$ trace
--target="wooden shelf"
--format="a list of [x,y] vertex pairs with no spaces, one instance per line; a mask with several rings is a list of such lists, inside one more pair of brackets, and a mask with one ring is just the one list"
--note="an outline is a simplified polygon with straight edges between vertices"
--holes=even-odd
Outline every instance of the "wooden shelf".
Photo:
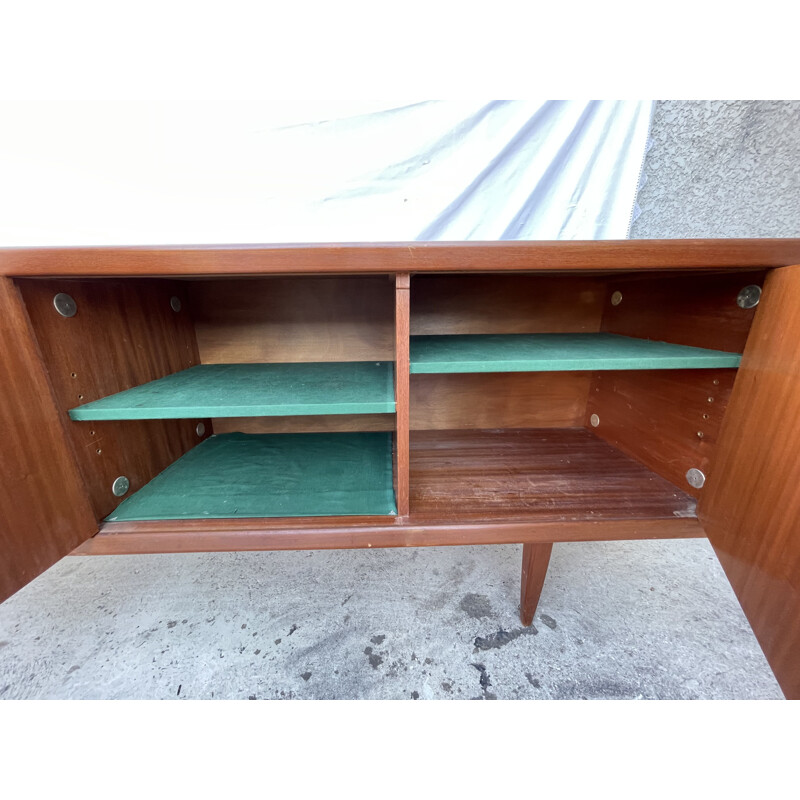
[[119,505],[106,520],[111,521],[274,517],[367,516],[396,514],[392,473],[392,435],[388,432],[361,432],[357,433],[263,434],[225,434],[212,436],[188,452]]
[[593,520],[670,519],[695,516],[695,499],[583,428],[542,428],[462,431],[412,431],[410,469],[411,501],[411,521],[418,524],[466,523],[493,520],[499,523],[515,520],[532,522]]
[[411,336],[410,345],[410,373],[532,372],[551,371],[622,370],[728,368],[737,368],[742,358],[739,354],[604,333],[556,334],[512,334]]
[[172,419],[206,417],[238,417],[394,413],[393,363],[387,362],[231,364],[199,365],[69,410],[70,418],[77,421],[93,420]]

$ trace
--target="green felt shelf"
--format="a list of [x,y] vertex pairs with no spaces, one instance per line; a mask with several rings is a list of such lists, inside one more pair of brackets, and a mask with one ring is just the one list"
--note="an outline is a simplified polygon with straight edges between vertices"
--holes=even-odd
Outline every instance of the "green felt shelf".
[[483,372],[676,369],[707,368],[736,368],[742,357],[738,354],[603,333],[578,333],[572,334],[449,335],[431,336],[412,336],[410,344],[410,373],[460,373]]
[[200,365],[92,402],[70,410],[70,418],[77,421],[186,418],[388,413],[395,412],[392,362],[339,362],[335,363],[292,363]]
[[396,511],[392,477],[392,434],[388,432],[351,433],[253,434],[232,433],[210,436],[120,504],[106,520],[119,521],[170,519],[205,519],[218,518],[393,515]]

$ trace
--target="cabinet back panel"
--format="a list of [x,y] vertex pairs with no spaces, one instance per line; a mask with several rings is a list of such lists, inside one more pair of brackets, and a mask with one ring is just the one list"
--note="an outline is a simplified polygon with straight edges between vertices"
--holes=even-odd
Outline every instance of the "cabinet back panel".
[[457,374],[416,374],[411,376],[410,387],[411,430],[582,427],[591,377],[589,372],[562,372],[558,373],[479,373]]
[[608,371],[595,373],[587,405],[585,424],[590,427],[591,414],[599,416],[599,425],[590,429],[596,434],[671,482],[688,494],[698,497],[702,491],[689,487],[685,475],[690,468],[697,468],[707,474],[712,461],[722,420],[736,374],[734,369],[693,370]]
[[394,357],[394,276],[316,276],[282,277],[194,281],[189,286],[191,312],[194,319],[201,363],[205,364],[224,363],[303,362],[324,361],[391,361]]
[[321,432],[374,431],[395,430],[395,414],[356,414],[354,415],[335,415],[268,417],[218,418],[212,420],[214,433],[230,433],[234,432],[251,433],[288,433]]
[[[194,429],[199,420],[165,420],[94,422],[73,422],[66,417],[68,409],[170,374],[198,363],[198,351],[188,310],[185,282],[146,279],[97,279],[93,280],[47,279],[25,279],[18,282],[49,376],[60,413],[69,432],[94,513],[102,520],[123,500],[113,495],[111,485],[118,476],[126,476],[130,482],[129,496],[200,441]],[[52,301],[58,292],[66,292],[76,301],[77,313],[71,319],[59,316]],[[173,296],[181,299],[181,310],[175,313],[169,304]]]
[[411,335],[506,333],[531,333],[594,332],[599,331],[605,297],[604,281],[588,276],[482,274],[478,275],[418,275],[412,277],[411,294]]

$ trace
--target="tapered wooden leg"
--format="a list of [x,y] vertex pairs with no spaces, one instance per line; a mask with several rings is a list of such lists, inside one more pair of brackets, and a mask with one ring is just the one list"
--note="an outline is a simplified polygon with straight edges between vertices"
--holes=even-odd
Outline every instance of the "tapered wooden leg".
[[520,615],[523,626],[531,626],[545,580],[552,549],[552,543],[538,543],[536,544],[524,544],[522,564],[520,606]]

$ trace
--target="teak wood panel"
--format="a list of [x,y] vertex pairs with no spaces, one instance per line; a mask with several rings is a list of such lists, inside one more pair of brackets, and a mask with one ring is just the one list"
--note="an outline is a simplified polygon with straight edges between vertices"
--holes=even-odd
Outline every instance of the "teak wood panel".
[[[609,277],[607,281],[607,293],[602,325],[602,331],[618,334],[737,353],[742,353],[756,309],[741,309],[736,302],[740,289],[751,284],[762,285],[765,275],[763,271],[755,272],[724,274],[683,274]],[[617,306],[611,303],[611,298],[617,290],[623,297]]]
[[583,423],[590,428],[592,415],[599,417],[599,425],[591,428],[595,434],[637,460],[687,493],[699,497],[701,490],[693,489],[686,481],[686,472],[692,467],[707,473],[712,462],[720,428],[736,374],[734,369],[714,369],[710,370],[660,370],[595,372]]
[[218,434],[235,432],[252,433],[346,432],[353,431],[386,431],[395,430],[395,414],[354,414],[350,415],[330,415],[308,416],[217,418],[211,420],[214,433]]
[[86,495],[64,425],[63,417],[58,412],[46,372],[25,310],[17,289],[9,279],[0,279],[0,349],[2,353],[3,379],[0,388],[0,435],[2,439],[2,455],[0,459],[0,603],[64,556],[97,530],[97,525]]
[[[111,493],[112,482],[122,474],[130,480],[130,492],[137,490],[201,440],[194,429],[199,420],[169,420],[94,422],[72,422],[66,417],[69,409],[199,363],[184,284],[176,281],[142,280],[45,280],[18,281],[52,384],[60,416],[70,435],[96,518],[103,519],[122,501]],[[70,294],[77,303],[77,313],[71,319],[60,316],[53,307],[53,298],[58,291]],[[178,313],[170,306],[171,297],[178,297],[183,305]]]
[[411,302],[411,335],[436,335],[514,333],[566,333],[599,331],[606,294],[604,282],[590,277],[572,276],[487,274],[483,275],[419,275],[412,279]]
[[313,524],[306,520],[214,520],[104,523],[99,534],[89,539],[74,551],[74,555],[103,555],[114,554],[332,549],[443,546],[536,542],[541,543],[576,541],[627,540],[700,537],[704,535],[698,519],[690,517],[563,521],[534,520],[525,522],[460,523],[425,525],[415,523],[413,516],[390,525],[364,519],[361,524],[353,524],[353,518],[326,518],[323,524]]
[[800,265],[769,273],[722,427],[718,451],[699,505],[701,521],[786,697],[800,700]]
[[394,356],[394,284],[385,276],[302,276],[298,277],[269,277],[254,279],[192,281],[189,286],[190,308],[194,321],[201,363],[205,364],[336,361],[392,361]]
[[411,430],[503,428],[565,428],[582,426],[592,374],[583,372],[563,372],[559,373],[515,373],[417,374],[411,376]]
[[394,350],[395,368],[395,388],[396,422],[394,470],[394,481],[398,516],[405,517],[409,512],[409,473],[410,397],[409,383],[410,377],[410,275],[400,274],[396,276],[395,299],[395,346]]
[[695,502],[691,497],[583,428],[565,429],[451,431],[418,431],[411,434],[411,520],[420,524],[440,524],[452,521],[573,521],[582,519],[670,518],[695,516]]
[[800,239],[700,239],[690,240],[545,241],[539,242],[416,242],[373,244],[324,244],[165,246],[135,247],[12,248],[0,249],[0,275],[41,276],[211,275],[215,274],[236,275],[276,273],[356,273],[445,271],[616,270],[648,270],[726,268],[746,269],[784,266],[800,262]]

